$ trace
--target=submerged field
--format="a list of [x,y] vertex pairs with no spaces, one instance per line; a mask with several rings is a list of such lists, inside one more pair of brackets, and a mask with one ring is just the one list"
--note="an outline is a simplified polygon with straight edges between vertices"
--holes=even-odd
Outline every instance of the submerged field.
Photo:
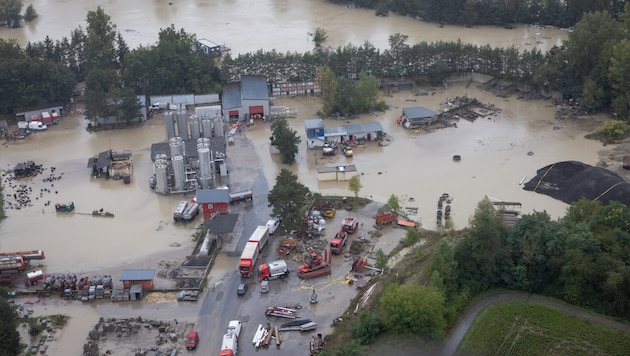
[[456,355],[581,355],[627,355],[630,348],[630,334],[610,327],[579,318],[546,306],[525,302],[505,302],[490,306],[480,313],[459,347]]

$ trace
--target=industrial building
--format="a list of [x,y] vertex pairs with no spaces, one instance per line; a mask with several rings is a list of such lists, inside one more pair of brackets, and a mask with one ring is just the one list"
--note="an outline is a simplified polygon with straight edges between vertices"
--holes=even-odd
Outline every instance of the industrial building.
[[235,121],[250,118],[256,118],[269,117],[270,113],[270,100],[267,79],[263,76],[243,75],[240,82],[226,84],[223,88],[223,98],[222,100],[223,114],[226,121]]
[[163,113],[167,142],[161,143],[156,143],[151,146],[151,156],[154,167],[154,176],[150,179],[151,186],[157,193],[164,194],[192,192],[198,189],[211,189],[217,187],[219,178],[221,186],[228,184],[226,161],[226,143],[224,135],[224,127],[221,116],[211,118],[206,115],[202,118],[194,114],[190,115],[185,111],[168,111]]

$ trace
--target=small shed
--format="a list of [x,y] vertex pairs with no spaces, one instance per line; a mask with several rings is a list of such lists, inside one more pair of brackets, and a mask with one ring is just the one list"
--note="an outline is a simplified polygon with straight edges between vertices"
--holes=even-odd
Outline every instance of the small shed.
[[204,38],[197,40],[197,51],[206,54],[213,56],[221,56],[222,54],[222,46],[214,42]]
[[355,165],[343,165],[345,166],[327,167],[321,167],[317,169],[318,181],[347,181],[353,177],[358,175],[357,169]]
[[151,290],[155,287],[153,281],[155,274],[155,269],[124,269],[121,274],[119,279],[123,284],[124,289],[130,289],[134,285],[140,285],[143,290]]
[[129,291],[129,300],[133,301],[137,301],[142,299],[143,297],[143,292],[144,290],[142,284],[134,284],[130,286]]
[[304,120],[305,130],[306,136],[308,139],[323,138],[324,136],[324,131],[325,125],[323,120],[319,118],[314,119],[310,119]]
[[410,129],[418,127],[422,125],[429,125],[436,121],[438,117],[436,112],[424,107],[419,106],[417,107],[404,108],[401,118],[399,119],[399,123],[406,128]]

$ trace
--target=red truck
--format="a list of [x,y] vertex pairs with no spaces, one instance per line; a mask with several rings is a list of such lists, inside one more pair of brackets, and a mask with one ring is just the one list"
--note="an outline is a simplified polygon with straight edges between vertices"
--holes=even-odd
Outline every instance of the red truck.
[[249,278],[254,274],[257,260],[261,251],[267,244],[269,237],[268,226],[258,226],[256,230],[251,235],[242,253],[239,265],[239,271],[242,277]]
[[341,253],[343,249],[346,244],[348,237],[348,233],[342,230],[340,230],[330,242],[330,247],[331,253],[337,255],[341,254]]
[[394,222],[396,218],[394,214],[390,211],[386,211],[386,212],[376,216],[375,221],[376,219],[376,225],[380,225],[389,224]]
[[342,230],[350,234],[354,233],[358,228],[359,223],[357,219],[353,217],[347,217],[343,219],[342,226]]

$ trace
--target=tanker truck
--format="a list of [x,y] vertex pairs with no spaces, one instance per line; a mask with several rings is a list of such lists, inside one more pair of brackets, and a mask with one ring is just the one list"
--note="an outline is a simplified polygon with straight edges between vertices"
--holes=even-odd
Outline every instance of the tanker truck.
[[285,261],[283,260],[279,260],[266,264],[261,264],[259,267],[259,280],[267,280],[282,279],[288,276],[290,272]]

